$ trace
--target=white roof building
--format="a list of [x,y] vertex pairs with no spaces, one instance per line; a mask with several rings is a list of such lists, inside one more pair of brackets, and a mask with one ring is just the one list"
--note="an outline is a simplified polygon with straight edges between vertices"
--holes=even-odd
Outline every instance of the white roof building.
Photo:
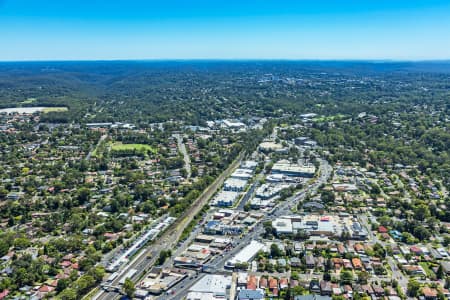
[[245,169],[249,169],[253,170],[257,167],[258,163],[255,161],[250,161],[248,160],[241,163],[241,168]]
[[[189,292],[194,292],[201,293],[212,294],[213,298],[212,299],[220,298],[224,299],[226,296],[226,291],[230,288],[231,284],[231,276],[219,275],[207,275],[202,278],[189,289]],[[210,300],[211,298],[205,298]],[[194,299],[199,299],[197,298],[191,298]]]
[[213,293],[203,292],[189,292],[186,297],[186,300],[214,300],[219,299],[215,297]]
[[253,177],[253,172],[252,170],[239,168],[240,169],[237,169],[232,173],[230,177],[233,178],[237,179],[248,180]]
[[226,191],[233,191],[240,192],[244,190],[247,184],[247,180],[240,179],[234,178],[228,178],[224,183],[224,187],[222,188]]
[[280,161],[276,163],[275,163],[272,168],[272,173],[275,174],[281,174],[289,176],[298,177],[313,177],[315,173],[316,169],[314,165],[304,165],[294,164],[287,161]]
[[212,201],[212,205],[223,207],[228,207],[233,205],[236,201],[238,199],[239,193],[234,191],[221,191],[216,195]]
[[265,245],[257,241],[253,240],[249,244],[233,257],[227,262],[226,267],[234,268],[232,267],[234,267],[236,263],[248,263],[255,257],[258,252],[265,249]]
[[273,221],[272,222],[272,227],[276,230],[277,234],[289,234],[293,233],[293,228],[292,224],[291,219],[285,218],[278,218]]

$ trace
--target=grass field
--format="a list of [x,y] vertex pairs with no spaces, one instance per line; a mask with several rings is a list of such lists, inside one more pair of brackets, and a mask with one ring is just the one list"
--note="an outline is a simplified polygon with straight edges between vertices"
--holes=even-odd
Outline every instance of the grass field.
[[43,110],[43,113],[55,112],[59,112],[68,111],[68,108],[66,107],[48,107]]
[[36,101],[38,99],[34,98],[28,98],[28,99],[21,102],[21,104],[30,104]]
[[429,268],[429,265],[425,262],[419,262],[419,264],[424,270],[427,275],[430,279],[434,279],[436,276],[433,271]]
[[116,142],[111,144],[111,150],[115,151],[128,150],[135,150],[141,152],[150,152],[155,153],[158,151],[157,150],[150,146],[145,144],[124,144],[120,142]]
[[338,115],[330,116],[324,116],[318,117],[313,119],[314,122],[329,122],[339,120],[345,118],[346,116],[342,114],[336,114]]

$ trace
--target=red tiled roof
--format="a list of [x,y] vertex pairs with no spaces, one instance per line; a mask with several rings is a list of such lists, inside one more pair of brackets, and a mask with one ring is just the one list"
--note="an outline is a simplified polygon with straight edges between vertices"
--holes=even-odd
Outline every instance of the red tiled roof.
[[436,289],[428,287],[424,287],[422,290],[422,294],[423,293],[425,297],[437,297],[438,294]]
[[58,280],[53,280],[49,285],[53,287],[57,287]]
[[272,289],[277,288],[278,284],[278,283],[277,279],[274,278],[270,278],[269,281],[269,288]]
[[415,246],[411,246],[410,249],[410,251],[416,253],[414,254],[421,253],[422,253],[422,251],[419,247]]
[[248,277],[247,284],[247,289],[254,290],[256,290],[257,286],[257,278],[253,275],[252,275]]
[[10,290],[7,289],[3,290],[0,294],[0,299],[3,299],[7,297],[9,293],[9,291]]
[[387,228],[383,226],[379,226],[378,231],[380,233],[387,233],[388,231],[388,229]]
[[63,267],[67,267],[71,265],[71,262],[69,261],[64,261],[59,264]]
[[261,288],[266,288],[268,285],[267,279],[263,277],[262,277],[259,282],[260,289]]
[[53,291],[54,289],[53,287],[46,285],[44,285],[39,288],[39,292],[44,293],[48,293]]
[[362,263],[360,259],[358,258],[352,258],[352,263],[355,268],[362,268]]

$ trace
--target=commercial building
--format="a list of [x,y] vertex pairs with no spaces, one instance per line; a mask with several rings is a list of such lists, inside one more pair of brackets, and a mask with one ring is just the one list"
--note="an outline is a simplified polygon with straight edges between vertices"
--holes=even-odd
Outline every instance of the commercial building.
[[283,151],[284,149],[283,145],[273,142],[264,142],[259,145],[259,150],[262,152],[274,152]]
[[255,170],[258,165],[259,164],[255,161],[250,161],[248,160],[241,163],[241,168],[244,169]]
[[242,129],[246,128],[246,124],[243,123],[239,121],[235,120],[223,120],[222,123],[224,126],[224,127],[232,129]]
[[186,297],[186,300],[214,300],[219,299],[215,297],[213,293],[203,292],[189,292]]
[[309,214],[304,216],[283,216],[272,221],[272,226],[279,235],[288,234],[294,234],[300,231],[306,231],[308,234],[316,236],[340,236],[343,232],[347,232],[353,240],[363,240],[367,238],[368,234],[367,230],[355,219],[349,216]]
[[314,175],[316,170],[315,166],[311,165],[301,165],[288,162],[290,161],[283,160],[274,164],[272,168],[272,174],[282,174],[287,176],[312,178]]
[[[231,276],[217,275],[207,275],[202,278],[189,289],[189,292],[195,292],[199,296],[203,293],[208,294],[212,294],[213,298],[207,298],[210,299],[225,299],[227,294],[227,290],[231,287]],[[199,299],[197,298],[191,298],[194,299]],[[202,299],[204,298],[199,298]]]
[[243,192],[247,184],[247,180],[232,178],[228,178],[224,183],[223,190],[226,191]]
[[293,233],[293,229],[292,222],[290,218],[278,218],[273,221],[272,222],[272,227],[276,230],[277,234],[281,235],[284,234],[291,234]]
[[271,174],[266,177],[266,181],[270,183],[277,183],[285,181],[288,178],[285,175],[281,174]]
[[225,224],[220,221],[212,220],[207,223],[202,231],[206,234],[217,235],[237,235],[242,233],[244,228],[240,225],[235,225]]
[[248,263],[256,256],[258,252],[264,249],[265,249],[265,245],[257,241],[253,240],[250,243],[237,254],[226,263],[225,267],[228,268],[234,268],[237,263]]
[[144,290],[148,291],[152,294],[160,294],[163,292],[168,290],[182,280],[187,277],[187,271],[175,268],[171,269],[163,269],[155,268],[147,277],[142,280],[140,287]]
[[273,207],[275,204],[275,200],[279,197],[275,197],[270,199],[263,199],[255,197],[256,198],[252,198],[249,203],[252,209],[263,209],[269,207]]
[[255,195],[256,197],[264,200],[269,199],[279,194],[282,190],[290,187],[290,185],[288,184],[264,184],[262,185],[256,189]]
[[229,207],[233,206],[238,198],[239,194],[238,192],[230,191],[221,191],[213,199],[211,204],[214,206],[225,207]]
[[237,169],[232,173],[230,177],[235,179],[248,180],[252,178],[253,176],[253,171],[249,169],[246,169],[240,168],[238,169]]

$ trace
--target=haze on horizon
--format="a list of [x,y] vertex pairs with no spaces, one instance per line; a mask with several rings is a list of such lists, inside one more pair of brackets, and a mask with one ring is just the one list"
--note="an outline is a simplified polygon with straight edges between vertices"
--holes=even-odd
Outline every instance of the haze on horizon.
[[381,1],[356,0],[334,1],[291,1],[259,0],[238,1],[234,0],[222,1],[195,0],[191,1],[143,1],[70,0],[64,1],[46,0],[36,1],[14,0],[0,0],[0,61],[45,60],[98,60],[121,59],[333,59],[382,59],[405,60],[431,60],[450,59],[450,2],[441,0]]

